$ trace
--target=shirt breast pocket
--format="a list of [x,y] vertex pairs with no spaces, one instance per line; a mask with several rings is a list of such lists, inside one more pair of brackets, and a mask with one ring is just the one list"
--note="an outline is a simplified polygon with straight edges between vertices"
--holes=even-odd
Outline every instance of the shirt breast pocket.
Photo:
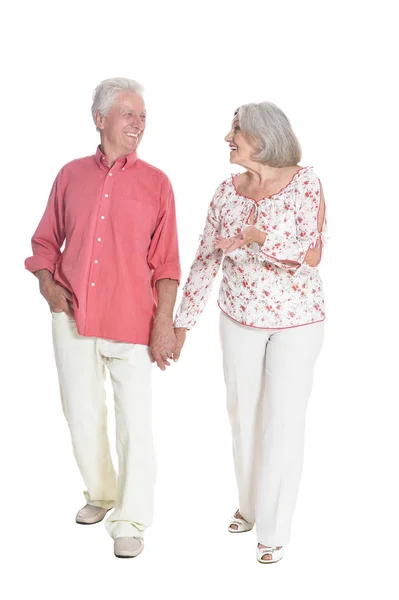
[[142,251],[147,250],[150,244],[154,226],[153,222],[152,213],[144,203],[136,199],[130,201],[119,211],[118,218],[119,224],[121,228],[125,233],[125,238],[132,249]]

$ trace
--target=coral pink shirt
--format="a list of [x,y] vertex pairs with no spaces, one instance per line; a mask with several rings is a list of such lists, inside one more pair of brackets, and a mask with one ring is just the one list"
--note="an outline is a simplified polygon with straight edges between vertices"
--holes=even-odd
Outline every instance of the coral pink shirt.
[[[269,198],[256,201],[238,193],[232,176],[218,187],[209,208],[202,239],[183,291],[183,296],[175,320],[175,326],[189,329],[193,327],[204,309],[220,266],[223,271],[218,303],[221,310],[234,320],[243,325],[265,329],[289,328],[322,321],[325,317],[323,286],[318,269],[307,265],[304,261],[308,249],[314,247],[319,237],[324,245],[326,238],[326,218],[319,233],[318,218],[321,200],[321,187],[319,179],[311,167],[305,167],[300,169],[287,186]],[[222,250],[215,248],[216,236],[232,237],[248,226],[251,213],[254,217],[254,225],[266,233],[266,240],[263,246],[252,243],[224,255]],[[284,261],[292,261],[288,266]]]
[[26,260],[25,267],[33,273],[41,269],[48,269],[53,275],[54,281],[72,292],[76,324],[79,335],[105,338],[130,343],[148,345],[156,303],[155,284],[157,280],[167,278],[180,281],[180,269],[174,197],[170,182],[163,172],[139,159],[136,152],[117,160],[110,169],[99,147],[95,155],[75,160],[64,166],[55,180],[46,209],[32,240],[33,256]]

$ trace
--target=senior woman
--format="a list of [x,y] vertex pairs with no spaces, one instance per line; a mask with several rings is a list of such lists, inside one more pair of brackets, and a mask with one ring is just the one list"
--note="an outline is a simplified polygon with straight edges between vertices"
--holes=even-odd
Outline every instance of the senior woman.
[[256,524],[258,542],[256,559],[265,564],[279,561],[289,541],[292,517],[296,501],[303,460],[305,412],[312,385],[313,369],[323,341],[324,304],[322,284],[318,270],[325,233],[325,205],[320,181],[312,168],[298,166],[301,156],[300,146],[285,114],[272,103],[242,105],[235,113],[231,130],[225,139],[230,145],[230,162],[244,167],[247,171],[227,178],[217,189],[209,208],[203,236],[189,275],[175,321],[176,334],[179,341],[175,359],[179,357],[186,331],[194,326],[206,303],[219,267],[223,264],[223,274],[218,303],[221,310],[220,325],[229,418],[231,423],[235,469],[239,495],[239,507],[228,525],[231,533],[247,532]]

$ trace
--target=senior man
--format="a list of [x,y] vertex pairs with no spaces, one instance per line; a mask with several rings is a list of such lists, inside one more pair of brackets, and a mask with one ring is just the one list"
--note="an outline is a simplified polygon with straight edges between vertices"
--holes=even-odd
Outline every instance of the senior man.
[[[109,510],[114,509],[105,522],[107,529],[114,541],[114,554],[119,557],[135,557],[142,551],[144,530],[152,523],[154,489],[156,469],[151,426],[151,362],[155,361],[163,371],[169,364],[176,346],[172,319],[180,273],[174,198],[171,185],[165,173],[137,158],[137,148],[145,131],[146,115],[141,85],[132,80],[120,78],[104,80],[94,91],[92,115],[102,142],[94,155],[67,163],[56,177],[45,212],[32,239],[33,256],[26,260],[26,268],[39,278],[41,293],[48,302],[52,315],[53,340],[63,408],[71,433],[74,454],[87,489],[84,493],[88,504],[77,513],[76,521],[84,525],[101,521]],[[104,384],[105,366],[109,370],[115,398],[116,441],[119,470],[117,477],[110,457]]]

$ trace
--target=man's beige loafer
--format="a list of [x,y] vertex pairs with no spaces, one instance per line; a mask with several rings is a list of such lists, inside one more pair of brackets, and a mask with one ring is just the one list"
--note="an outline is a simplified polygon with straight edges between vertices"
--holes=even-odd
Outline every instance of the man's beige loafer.
[[141,553],[144,548],[144,542],[143,538],[131,537],[120,537],[114,539],[114,553],[116,557],[121,558],[132,558],[137,556]]
[[94,524],[103,520],[105,516],[109,509],[104,508],[88,504],[87,504],[80,510],[79,510],[76,516],[76,523],[83,524]]

